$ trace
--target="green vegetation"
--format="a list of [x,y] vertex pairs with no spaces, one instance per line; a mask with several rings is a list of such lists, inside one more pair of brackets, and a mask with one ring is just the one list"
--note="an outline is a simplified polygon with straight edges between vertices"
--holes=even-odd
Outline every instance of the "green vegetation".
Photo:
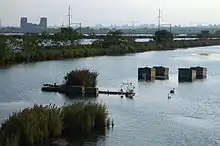
[[73,42],[75,40],[81,39],[82,37],[82,35],[77,32],[77,31],[72,28],[61,28],[60,32],[56,33],[53,38],[56,40],[60,41],[61,40],[71,40]]
[[65,83],[63,83],[67,86],[77,86],[92,87],[96,87],[97,83],[97,80],[98,74],[99,73],[91,71],[88,69],[84,69],[80,70],[76,69],[77,70],[74,70],[69,73],[66,73],[68,74],[64,77]]
[[103,39],[95,41],[92,46],[94,47],[105,48],[111,48],[115,46],[117,47],[121,47],[130,45],[135,42],[133,37],[128,37],[123,35],[125,34],[120,31],[119,30],[112,32],[111,30]]
[[220,45],[220,40],[202,39],[198,40],[174,41],[171,33],[165,30],[162,30],[155,33],[154,41],[142,43],[135,42],[133,37],[124,36],[124,35],[121,31],[109,32],[107,36],[95,42],[91,45],[80,45],[76,42],[82,37],[78,32],[64,28],[59,32],[52,36],[48,35],[46,32],[41,35],[35,35],[13,36],[0,36],[0,66],[17,63],[41,61],[50,60],[57,60],[73,58],[87,57],[91,56],[114,55],[123,55],[129,53],[134,53],[147,51],[168,50],[179,48],[197,47],[201,46],[214,45]]
[[208,39],[212,38],[212,34],[207,30],[203,30],[205,31],[200,31],[202,32],[198,34],[198,38],[203,39]]
[[17,113],[15,113],[6,120],[2,125],[0,132],[0,142],[1,146],[33,146],[50,143],[52,141],[61,138],[68,138],[76,136],[74,135],[80,136],[84,136],[89,135],[97,131],[105,131],[105,123],[107,116],[107,110],[105,106],[100,104],[94,103],[87,103],[77,102],[70,106],[60,108],[51,105],[47,106],[40,106],[36,105],[32,108],[27,108]]
[[220,38],[220,30],[216,31],[213,35],[213,37],[217,37]]
[[154,41],[158,43],[167,42],[173,41],[173,34],[170,32],[166,30],[160,30],[155,32]]

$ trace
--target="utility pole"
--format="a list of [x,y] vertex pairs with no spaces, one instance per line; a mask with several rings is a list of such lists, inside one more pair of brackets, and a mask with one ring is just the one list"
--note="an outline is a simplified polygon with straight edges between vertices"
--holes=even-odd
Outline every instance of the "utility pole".
[[69,39],[71,39],[71,7],[69,5],[68,16],[67,14],[68,18],[68,25],[69,29],[68,27],[69,35]]
[[82,23],[80,21],[80,35],[82,35]]
[[67,14],[68,18],[68,25],[70,29],[71,26],[71,7],[69,5],[68,16]]
[[160,30],[161,20],[161,10],[159,9],[158,24],[158,32]]
[[170,23],[170,33],[172,33],[172,25]]

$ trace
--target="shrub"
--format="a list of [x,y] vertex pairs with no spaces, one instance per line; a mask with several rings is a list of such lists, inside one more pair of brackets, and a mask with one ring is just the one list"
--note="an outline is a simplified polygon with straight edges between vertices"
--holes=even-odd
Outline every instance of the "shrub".
[[64,77],[66,87],[67,86],[79,86],[92,87],[96,87],[97,83],[97,81],[98,73],[94,71],[95,72],[88,70],[90,69],[84,69],[80,70],[76,69],[77,70],[74,70],[69,73]]
[[160,31],[156,31],[155,34],[154,39],[153,37],[154,41],[156,41],[158,43],[169,41],[172,41],[173,39],[173,34],[170,32],[166,30],[158,30]]
[[32,146],[36,144],[42,144],[52,138],[60,137],[61,136],[62,128],[62,117],[61,110],[58,108],[54,106],[44,106],[46,107],[36,105],[32,108],[27,108],[22,111],[15,113],[6,120],[2,125],[0,132],[0,142],[3,146],[7,146],[7,144],[14,144],[11,146]]
[[64,138],[68,138],[76,134],[82,136],[91,134],[99,130],[105,131],[105,121],[108,113],[107,108],[103,105],[96,103],[87,103],[77,102],[73,104],[74,105],[59,108],[53,105],[45,106],[40,105],[36,105],[32,108],[27,108],[17,113],[15,113],[6,120],[2,125],[0,132],[0,142],[1,146],[32,146],[44,144],[48,143],[52,140],[57,139],[62,137]]

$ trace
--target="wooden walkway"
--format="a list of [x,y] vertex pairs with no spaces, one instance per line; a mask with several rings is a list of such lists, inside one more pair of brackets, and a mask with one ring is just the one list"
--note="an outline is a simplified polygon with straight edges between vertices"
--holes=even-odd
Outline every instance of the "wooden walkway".
[[123,95],[128,98],[133,98],[135,95],[135,93],[124,92],[120,92],[108,91],[99,91],[99,94],[103,94],[112,95],[122,95],[123,97]]
[[[44,84],[44,85],[41,89],[42,91],[47,92],[52,92],[65,93],[65,90],[63,86],[62,85],[58,85]],[[132,93],[128,92],[114,91],[105,90],[104,92],[104,90],[102,91],[97,92],[100,94],[115,95],[123,95],[127,97],[131,97],[135,96],[135,93],[131,92]]]
[[115,91],[99,91],[99,94],[107,94],[111,95],[109,94],[114,95],[125,95],[129,93],[125,92],[121,92],[117,91],[119,92]]

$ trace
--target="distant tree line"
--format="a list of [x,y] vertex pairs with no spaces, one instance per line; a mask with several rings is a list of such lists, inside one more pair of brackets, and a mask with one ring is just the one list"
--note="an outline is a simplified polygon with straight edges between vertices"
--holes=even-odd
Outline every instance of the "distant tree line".
[[[24,62],[29,62],[49,60],[55,60],[69,58],[75,58],[92,56],[109,55],[122,55],[128,53],[142,52],[146,51],[157,50],[166,50],[178,48],[196,47],[200,46],[209,45],[220,45],[220,40],[212,40],[208,38],[215,37],[220,34],[219,30],[214,34],[210,35],[210,32],[206,31],[202,31],[198,36],[201,40],[175,41],[172,33],[166,30],[160,30],[156,32],[153,38],[153,41],[147,42],[135,42],[135,38],[131,36],[126,36],[123,32],[119,30],[115,31],[109,31],[107,35],[101,39],[96,40],[92,45],[81,45],[77,43],[82,37],[82,34],[81,34],[75,30],[67,28],[61,28],[60,31],[53,35],[50,35],[45,32],[40,35],[27,34],[23,36],[0,36],[0,65],[10,64]],[[93,36],[96,34],[92,34]]]

